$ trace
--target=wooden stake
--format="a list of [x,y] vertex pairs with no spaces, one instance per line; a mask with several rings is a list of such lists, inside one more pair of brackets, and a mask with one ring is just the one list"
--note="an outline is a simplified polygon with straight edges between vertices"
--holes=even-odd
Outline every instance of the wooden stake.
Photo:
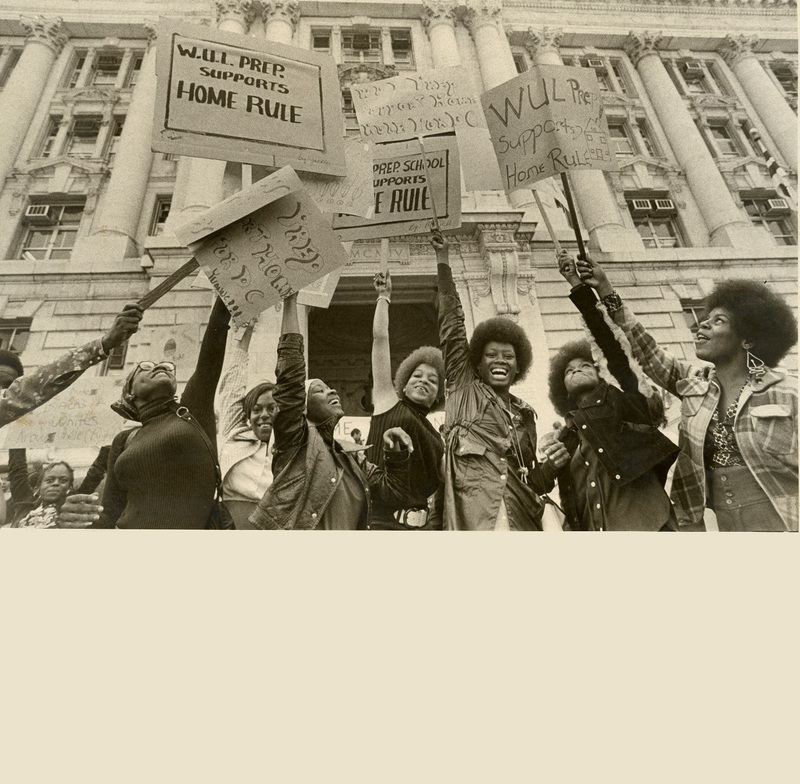
[[241,164],[242,174],[242,190],[243,190],[251,186],[253,182],[252,171],[252,165],[248,164]]
[[181,281],[199,268],[199,263],[193,256],[189,261],[184,264],[138,301],[138,303],[143,309],[147,309],[173,288]]
[[568,205],[568,207],[579,251],[579,258],[586,260],[586,253],[579,226],[577,214],[575,208],[567,174],[562,171],[561,179]]
[[380,270],[383,274],[388,271],[389,247],[389,238],[381,238],[380,265]]
[[433,189],[430,176],[427,157],[422,136],[418,136],[418,140],[421,148],[425,171],[426,179],[430,197],[431,205],[434,217],[433,218],[433,225],[434,229],[439,230],[439,223],[433,195]]
[[561,253],[561,246],[558,240],[555,232],[551,224],[542,202],[538,193],[534,187],[533,193],[536,203],[554,246],[557,253]]

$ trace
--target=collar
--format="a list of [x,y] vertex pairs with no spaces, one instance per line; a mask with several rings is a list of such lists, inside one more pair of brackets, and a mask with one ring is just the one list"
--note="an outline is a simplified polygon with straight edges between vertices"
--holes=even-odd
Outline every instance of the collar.
[[588,394],[583,402],[573,406],[570,410],[581,409],[588,408],[604,404],[605,402],[608,390],[608,384],[601,378],[598,384],[592,391],[591,394]]
[[425,407],[411,400],[403,393],[401,400],[406,406],[421,417],[426,417],[431,409]]
[[161,415],[170,411],[177,411],[179,404],[174,398],[162,399],[157,400],[153,401],[141,405],[138,410],[138,419],[143,424]]

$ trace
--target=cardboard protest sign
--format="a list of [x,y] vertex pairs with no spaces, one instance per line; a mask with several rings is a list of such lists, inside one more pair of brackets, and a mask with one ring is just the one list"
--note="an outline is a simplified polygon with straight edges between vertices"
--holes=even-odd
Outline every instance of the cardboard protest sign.
[[86,447],[97,448],[110,443],[114,436],[122,430],[137,423],[128,423],[110,409],[110,404],[120,398],[123,378],[89,376],[85,374],[57,396],[0,430],[0,448],[57,448]]
[[291,168],[286,167],[235,194],[188,223],[176,228],[175,233],[179,240],[189,247],[230,311],[234,323],[240,326],[279,301],[345,264],[348,254],[332,232],[329,222],[304,190],[298,177]]
[[537,181],[560,173],[583,169],[617,170],[615,158],[609,148],[608,129],[596,76],[593,69],[550,65],[535,67],[483,94],[481,98],[487,123],[500,167],[504,189],[509,192],[530,186]]
[[344,240],[368,239],[430,232],[433,219],[437,217],[441,230],[458,228],[461,224],[461,200],[458,146],[454,136],[428,138],[424,140],[428,177],[419,141],[394,143],[376,146],[373,156],[374,217],[369,220],[340,215],[334,216],[333,229],[337,236]]
[[201,26],[162,20],[158,28],[157,87],[152,148],[163,152],[278,167],[289,164],[300,170],[336,175],[345,175],[340,88],[335,64],[329,56],[260,39]]
[[303,289],[298,293],[297,302],[303,305],[324,308],[328,308],[331,302],[343,270],[343,268],[340,268],[319,279]]
[[365,143],[359,138],[352,137],[345,141],[345,154],[347,173],[344,177],[326,177],[309,174],[299,175],[305,189],[321,211],[331,213],[340,213],[368,218],[372,216],[373,206],[372,163],[372,146]]
[[455,66],[427,71],[412,73],[378,81],[351,85],[351,93],[363,140],[381,142],[403,140],[426,135],[446,133],[465,128],[486,126],[481,105],[465,69]]

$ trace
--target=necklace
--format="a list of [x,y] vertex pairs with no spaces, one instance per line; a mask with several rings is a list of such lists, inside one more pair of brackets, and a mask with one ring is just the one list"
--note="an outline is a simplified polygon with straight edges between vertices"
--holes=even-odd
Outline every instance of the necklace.
[[530,470],[525,466],[524,457],[522,451],[521,444],[514,419],[514,415],[510,410],[510,401],[509,404],[509,409],[506,409],[498,395],[497,398],[499,409],[509,418],[509,427],[511,436],[510,441],[513,453],[517,461],[519,468],[519,473],[521,481],[527,484],[527,478]]

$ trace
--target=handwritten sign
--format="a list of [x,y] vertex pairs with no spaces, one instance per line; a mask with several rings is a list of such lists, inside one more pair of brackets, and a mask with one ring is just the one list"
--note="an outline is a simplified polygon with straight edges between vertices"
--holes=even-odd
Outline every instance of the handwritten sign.
[[241,326],[283,298],[305,287],[346,263],[347,253],[332,232],[329,222],[302,188],[302,184],[292,168],[286,167],[235,194],[188,223],[176,228],[175,233],[179,240],[189,247],[228,308],[235,325]]
[[351,85],[351,93],[363,140],[383,142],[451,132],[465,128],[486,126],[480,102],[465,70],[457,66],[403,75],[368,83]]
[[608,129],[596,76],[593,69],[563,66],[538,66],[482,94],[481,100],[500,169],[504,188],[508,192],[527,187],[539,180],[564,172],[583,169],[617,170],[616,160],[609,148]]
[[343,268],[339,268],[321,278],[298,292],[297,303],[303,305],[322,308],[328,308],[331,302],[343,270]]
[[443,230],[458,228],[461,224],[461,198],[458,148],[455,136],[425,138],[424,145],[427,161],[427,173],[419,141],[377,145],[373,154],[374,217],[369,220],[340,215],[334,216],[332,229],[340,239],[348,240],[380,238],[408,234],[424,234],[430,232],[434,211]]
[[340,102],[340,89],[335,63],[328,55],[197,25],[164,21],[159,25],[158,36],[156,105],[152,149],[163,152],[278,167],[289,164],[301,170],[342,176],[346,173],[343,146],[343,124]]
[[318,175],[304,174],[299,175],[305,189],[322,212],[347,214],[370,218],[373,211],[372,160],[372,146],[355,137],[345,141],[345,154],[347,173],[344,177],[323,177]]
[[110,409],[110,404],[120,398],[124,378],[100,377],[83,375],[59,395],[0,430],[0,448],[69,448],[86,447],[97,448],[109,443],[117,433],[134,423],[126,424],[124,420]]

